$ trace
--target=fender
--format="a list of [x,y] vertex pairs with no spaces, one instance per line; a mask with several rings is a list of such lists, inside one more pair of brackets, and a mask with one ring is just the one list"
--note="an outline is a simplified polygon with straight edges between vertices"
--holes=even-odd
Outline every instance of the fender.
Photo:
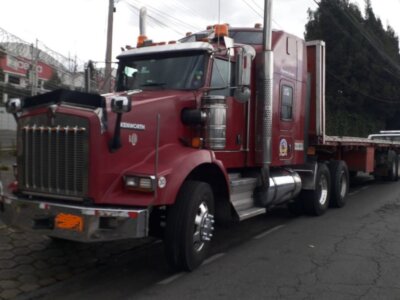
[[158,178],[162,176],[166,178],[167,183],[164,189],[157,188],[157,198],[153,193],[149,193],[124,190],[121,184],[122,178],[125,174],[146,175],[155,175],[155,152],[150,153],[140,164],[136,164],[124,170],[114,181],[104,196],[101,202],[106,203],[109,199],[113,199],[113,203],[117,203],[125,205],[150,206],[169,205],[174,203],[177,194],[184,181],[194,169],[203,164],[215,164],[224,175],[228,186],[228,176],[221,161],[217,160],[213,151],[200,149],[189,148],[179,144],[169,144],[162,146],[159,150],[159,161],[157,173]]
[[158,200],[160,205],[169,205],[174,203],[177,195],[183,183],[194,169],[204,164],[213,164],[217,166],[220,171],[224,174],[227,186],[228,184],[228,176],[223,166],[222,162],[216,159],[213,151],[207,150],[202,150],[184,147],[185,152],[178,155],[173,151],[168,151],[171,155],[170,159],[167,159],[168,164],[160,165],[159,173],[158,176],[164,176],[167,180],[167,184],[165,188],[161,190],[159,188]]

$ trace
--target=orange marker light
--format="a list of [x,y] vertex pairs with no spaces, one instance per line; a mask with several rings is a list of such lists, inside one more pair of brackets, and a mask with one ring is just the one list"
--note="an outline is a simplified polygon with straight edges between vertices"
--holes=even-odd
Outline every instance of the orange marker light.
[[316,153],[316,148],[314,147],[308,147],[307,150],[307,155],[315,155]]
[[191,144],[193,148],[201,148],[202,144],[202,139],[199,137],[196,137],[192,138]]
[[143,35],[139,35],[138,38],[137,43],[137,47],[141,47],[144,46],[144,42],[149,39],[146,37],[148,36]]
[[214,26],[214,29],[216,37],[221,37],[228,36],[229,29],[227,24],[218,24]]

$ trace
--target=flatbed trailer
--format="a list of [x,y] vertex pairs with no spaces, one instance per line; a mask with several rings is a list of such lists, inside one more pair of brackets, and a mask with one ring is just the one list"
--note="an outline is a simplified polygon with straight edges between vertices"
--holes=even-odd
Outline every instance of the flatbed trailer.
[[309,75],[309,80],[308,84],[310,88],[309,95],[306,100],[305,121],[305,132],[309,133],[305,141],[305,148],[307,148],[307,156],[306,161],[312,159],[319,161],[343,161],[347,166],[350,175],[354,175],[359,171],[394,180],[398,180],[399,176],[399,167],[400,141],[395,139],[399,132],[397,131],[382,131],[377,134],[372,134],[367,137],[331,136],[326,134],[326,119],[334,117],[326,113],[325,90],[326,78],[325,73],[326,67],[325,60],[326,56],[325,45],[323,41],[306,42],[307,48],[307,71]]

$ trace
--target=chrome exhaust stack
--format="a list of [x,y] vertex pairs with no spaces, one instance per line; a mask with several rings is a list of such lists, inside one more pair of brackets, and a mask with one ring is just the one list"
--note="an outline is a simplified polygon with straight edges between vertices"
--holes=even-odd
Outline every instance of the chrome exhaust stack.
[[139,19],[139,25],[140,35],[145,36],[146,36],[146,27],[147,9],[144,7],[143,6],[140,10]]
[[255,157],[256,163],[262,166],[261,173],[262,184],[255,193],[255,199],[258,205],[265,206],[269,202],[268,197],[268,189],[270,185],[270,165],[272,161],[272,130],[273,108],[273,82],[274,54],[272,48],[272,0],[265,0],[264,9],[263,47],[263,53],[259,55],[256,62],[257,68],[257,76],[258,80],[256,86],[257,86],[256,109],[256,126]]
[[256,130],[256,162],[262,165],[263,169],[267,170],[272,160],[272,151],[271,147],[272,133],[273,101],[273,69],[274,63],[272,45],[272,0],[265,0],[264,18],[263,49],[264,50],[257,63],[258,82],[257,83],[258,91],[256,104],[257,108]]

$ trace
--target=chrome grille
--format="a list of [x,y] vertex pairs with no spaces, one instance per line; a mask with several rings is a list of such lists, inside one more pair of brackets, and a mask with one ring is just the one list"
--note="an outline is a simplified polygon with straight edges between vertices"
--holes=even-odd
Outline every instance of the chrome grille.
[[[43,117],[38,117],[32,119],[26,120],[25,124],[20,124],[19,139],[18,172],[20,190],[28,194],[39,195],[57,198],[64,197],[68,199],[82,199],[87,195],[88,185],[88,137],[87,122],[84,118],[75,123],[85,124],[85,127],[74,125],[76,126],[60,125],[50,126],[36,125],[35,121],[39,121]],[[73,116],[70,120],[77,119],[79,118]],[[57,120],[65,119],[65,116]]]

